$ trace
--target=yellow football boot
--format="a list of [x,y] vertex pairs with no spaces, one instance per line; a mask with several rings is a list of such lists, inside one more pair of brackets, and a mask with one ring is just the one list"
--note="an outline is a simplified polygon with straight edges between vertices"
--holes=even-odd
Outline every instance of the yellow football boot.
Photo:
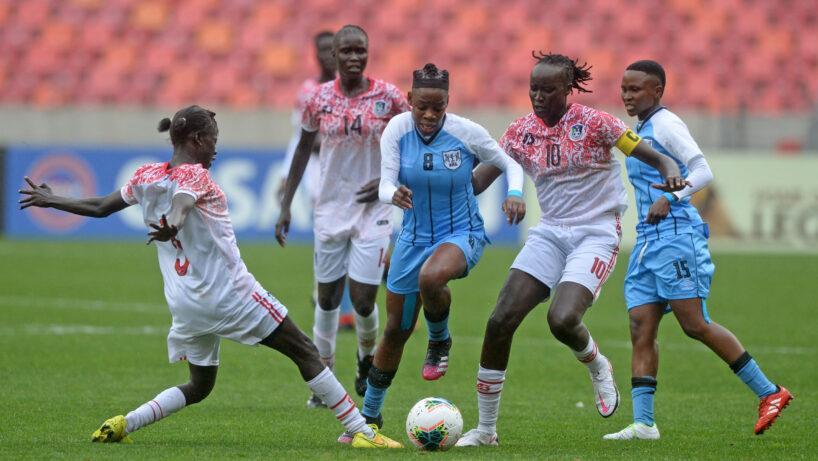
[[125,433],[127,423],[123,415],[119,415],[105,421],[92,435],[92,442],[113,443],[121,442],[122,443],[132,443],[132,441]]
[[373,438],[367,438],[363,432],[359,432],[354,435],[351,445],[356,448],[403,448],[402,444],[380,433],[380,431],[375,424],[368,424],[373,430],[375,434]]

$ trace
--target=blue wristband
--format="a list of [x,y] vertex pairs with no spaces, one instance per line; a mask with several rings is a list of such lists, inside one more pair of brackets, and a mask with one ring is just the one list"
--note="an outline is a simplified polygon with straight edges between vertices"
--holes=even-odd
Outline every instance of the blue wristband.
[[667,200],[671,203],[678,201],[678,198],[673,194],[669,192],[664,192],[663,195]]
[[512,196],[514,196],[522,198],[522,192],[518,190],[511,190],[507,193],[507,197]]

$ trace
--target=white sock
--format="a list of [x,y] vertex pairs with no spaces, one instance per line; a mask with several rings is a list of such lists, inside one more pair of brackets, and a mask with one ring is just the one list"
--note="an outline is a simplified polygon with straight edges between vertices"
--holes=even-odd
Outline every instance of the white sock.
[[498,418],[501,393],[505,379],[506,370],[491,370],[479,366],[477,384],[479,419],[479,423],[477,429],[492,435],[496,432],[496,423]]
[[340,311],[340,307],[327,311],[323,310],[320,306],[316,305],[315,309],[314,324],[313,328],[314,342],[318,350],[321,360],[330,370],[334,370],[334,359],[336,344],[337,328]]
[[177,387],[173,387],[163,391],[152,400],[147,402],[136,409],[130,412],[125,416],[126,424],[125,434],[128,434],[168,416],[173,413],[183,408],[186,404],[186,400],[181,390]]
[[598,352],[598,348],[596,343],[590,335],[589,332],[589,341],[585,348],[580,351],[572,350],[572,351],[579,361],[586,365],[590,372],[595,373],[601,370],[608,362],[604,355]]
[[347,431],[351,434],[362,432],[369,438],[373,437],[374,433],[370,427],[366,425],[366,421],[357,408],[354,402],[347,393],[332,372],[326,367],[321,373],[311,380],[306,383],[313,393],[324,401],[333,412],[338,420],[342,423]]
[[379,323],[378,307],[376,303],[373,310],[370,315],[365,317],[360,315],[357,311],[354,311],[356,332],[358,337],[358,351],[359,357],[364,357],[370,355],[374,355],[376,345]]

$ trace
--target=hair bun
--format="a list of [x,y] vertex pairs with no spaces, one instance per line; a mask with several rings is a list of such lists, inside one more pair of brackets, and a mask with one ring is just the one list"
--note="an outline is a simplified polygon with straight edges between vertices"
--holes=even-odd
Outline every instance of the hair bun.
[[171,125],[171,119],[166,117],[161,120],[160,121],[158,125],[158,131],[161,132],[165,132],[169,130]]

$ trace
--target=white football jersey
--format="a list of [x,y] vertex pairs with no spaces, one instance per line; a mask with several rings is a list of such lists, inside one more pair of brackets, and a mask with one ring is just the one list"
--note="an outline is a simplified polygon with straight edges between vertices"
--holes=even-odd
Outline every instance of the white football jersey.
[[128,204],[141,204],[145,225],[160,223],[161,215],[170,212],[172,200],[176,194],[188,194],[196,200],[194,209],[190,212],[175,238],[165,242],[156,242],[160,269],[163,277],[165,295],[173,320],[173,329],[193,336],[219,331],[224,324],[234,323],[243,306],[260,287],[241,259],[232,225],[228,215],[227,201],[223,192],[201,165],[185,164],[169,170],[166,162],[142,165],[129,182],[121,188],[121,195]]
[[572,102],[556,126],[549,127],[533,113],[512,122],[500,142],[501,147],[532,177],[536,186],[541,212],[540,220],[551,225],[574,225],[586,222],[608,213],[623,213],[627,206],[627,197],[621,177],[621,167],[611,150],[628,128],[624,122],[604,112]]
[[375,240],[391,234],[392,206],[378,201],[363,204],[358,202],[356,192],[363,186],[380,175],[380,141],[382,133],[390,118],[411,108],[400,90],[393,85],[378,79],[369,79],[370,85],[368,90],[354,98],[348,98],[340,90],[340,79],[319,85],[306,105],[302,119],[302,128],[308,131],[320,130],[322,141],[319,155],[320,167],[320,188],[314,210],[314,227],[316,238],[324,241],[355,237],[361,240]]

